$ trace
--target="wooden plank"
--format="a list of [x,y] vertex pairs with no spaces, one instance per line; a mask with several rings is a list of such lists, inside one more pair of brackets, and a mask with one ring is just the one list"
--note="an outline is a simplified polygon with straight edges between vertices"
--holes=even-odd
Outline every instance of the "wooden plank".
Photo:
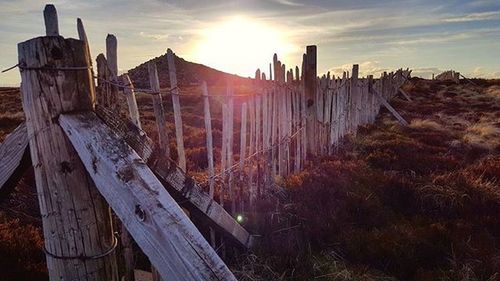
[[228,131],[227,113],[228,109],[227,104],[227,97],[222,106],[222,129],[221,152],[221,163],[220,168],[222,176],[222,181],[220,186],[219,197],[219,201],[222,206],[224,206],[224,200],[226,188],[226,178],[227,156],[227,150],[228,142],[227,144],[228,135],[227,131]]
[[24,173],[31,165],[28,147],[28,135],[26,127],[26,123],[23,122],[13,131],[8,135],[0,145],[0,157],[2,164],[0,167],[0,195],[4,196],[14,188]]
[[[119,83],[117,77],[118,69],[117,46],[117,38],[112,34],[108,34],[106,38],[106,54],[107,66],[109,70],[110,76],[109,74],[108,79],[116,84]],[[116,114],[120,114],[120,104],[118,100],[119,89],[116,85],[110,84],[108,87],[112,103],[109,104],[112,110],[115,110]]]
[[410,97],[403,89],[399,88],[398,90],[400,94],[401,93],[408,101],[412,101],[412,99]]
[[136,100],[135,94],[134,87],[130,78],[128,74],[123,74],[122,77],[122,82],[124,86],[125,84],[124,91],[123,89],[127,101],[129,112],[129,117],[132,122],[139,128],[141,128],[141,125],[139,112]]
[[54,5],[48,3],[45,7],[43,12],[46,32],[46,36],[59,36],[59,32],[58,21],[57,11]]
[[[210,108],[209,98],[209,94],[206,82],[204,80],[201,87],[204,99],[204,119],[206,134],[207,157],[208,165],[208,169],[209,195],[212,200],[214,198],[215,188],[215,181],[214,177],[215,173],[214,165],[213,146],[213,139]],[[215,230],[210,226],[210,240],[212,247],[216,248],[216,243]]]
[[200,185],[186,175],[184,171],[178,167],[174,161],[166,157],[155,149],[153,141],[147,137],[145,133],[134,125],[131,121],[124,121],[115,115],[108,109],[97,106],[96,111],[97,115],[104,121],[109,128],[136,151],[140,157],[144,160],[171,193],[178,196],[181,201],[184,201],[189,210],[201,215],[206,219],[210,225],[222,231],[231,238],[246,248],[251,248],[253,241],[251,235],[226,212],[221,204],[217,203],[210,195],[203,191]]
[[160,93],[160,88],[157,70],[156,64],[153,62],[148,62],[148,69],[150,86],[152,91],[157,92],[152,96],[153,102],[153,109],[155,116],[161,152],[163,154],[168,158],[170,157],[169,139],[166,124],[164,109],[162,101],[162,97]]
[[180,167],[186,172],[186,161],[184,145],[183,136],[183,129],[179,96],[179,89],[177,83],[176,71],[175,62],[175,56],[170,48],[167,52],[168,67],[169,71],[170,85],[170,89],[172,98],[174,113],[174,119],[176,131],[176,138],[178,157],[178,162]]
[[51,280],[87,280],[91,275],[93,280],[112,281],[119,280],[116,261],[116,255],[114,251],[95,260],[89,257],[102,255],[114,247],[115,243],[109,208],[85,170],[75,151],[57,122],[57,117],[64,112],[88,110],[93,109],[94,92],[89,64],[90,59],[85,42],[73,39],[65,39],[59,36],[33,38],[18,45],[19,61],[33,68],[51,66],[59,68],[72,67],[83,67],[79,70],[70,72],[48,71],[21,71],[22,99],[26,117],[29,143],[34,170],[43,226],[48,272]]
[[[227,139],[228,143],[227,150],[227,167],[230,168],[233,166],[233,152],[234,142],[233,144],[234,136],[233,132],[234,128],[234,91],[233,86],[231,83],[228,88],[229,101],[228,108],[228,132]],[[234,189],[233,184],[233,171],[231,168],[228,173],[228,190],[231,203],[231,214],[235,214],[236,210],[235,201]]]
[[75,114],[64,114],[59,117],[59,123],[79,155],[87,171],[99,190],[160,274],[164,280],[236,280],[234,276],[192,223],[185,213],[177,204],[139,155],[129,146],[92,112],[83,112]]
[[[316,100],[317,87],[316,83],[317,71],[317,49],[316,45],[306,46],[306,54],[304,74],[305,75],[304,79],[305,99],[306,97],[307,135],[310,136],[316,136],[315,127],[317,123],[315,116]],[[315,154],[316,148],[314,143],[311,139],[308,143],[307,152]]]
[[392,114],[403,126],[408,126],[409,124],[391,105],[387,102],[379,92],[372,87],[371,89],[370,87],[370,92],[378,97],[379,100]]
[[238,199],[240,207],[240,212],[243,213],[244,209],[243,184],[244,176],[245,172],[244,171],[246,154],[247,144],[247,103],[243,103],[241,107],[241,118],[240,141],[240,150],[239,169],[240,169],[239,173],[240,179],[239,194]]
[[[249,155],[253,155],[254,151],[255,141],[255,96],[252,96],[249,101],[248,112],[249,110],[250,123],[249,121],[250,128],[249,151]],[[255,197],[254,182],[253,178],[254,174],[254,158],[252,157],[249,161],[249,174],[248,181],[249,199],[249,203],[251,210],[254,210]]]
[[207,158],[208,164],[209,186],[209,194],[212,199],[214,196],[214,178],[215,172],[214,167],[213,144],[212,128],[211,119],[209,99],[209,95],[207,85],[204,80],[202,83],[202,91],[204,99],[204,117],[206,133]]

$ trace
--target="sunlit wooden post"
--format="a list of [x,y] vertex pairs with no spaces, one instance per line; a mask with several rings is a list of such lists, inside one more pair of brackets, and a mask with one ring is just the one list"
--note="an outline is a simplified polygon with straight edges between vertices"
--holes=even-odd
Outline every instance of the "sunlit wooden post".
[[[59,115],[66,112],[92,110],[94,106],[95,96],[90,68],[90,55],[84,41],[64,38],[58,35],[57,14],[54,5],[47,5],[44,11],[47,37],[39,37],[18,44],[19,63],[21,67],[21,87],[23,107],[26,115],[29,142],[42,218],[47,263],[50,280],[88,280],[91,275],[93,280],[118,280],[118,276],[115,253],[116,239],[113,235],[110,211],[108,206],[97,190],[70,142],[57,122]],[[49,66],[61,69],[57,71],[45,69]]]
[[129,116],[132,122],[139,128],[141,128],[141,123],[135,95],[134,87],[130,78],[128,74],[123,74],[122,78],[122,82],[125,87],[124,88],[124,93],[127,101],[129,112]]
[[234,215],[236,211],[235,200],[234,188],[233,183],[233,171],[232,167],[233,163],[233,150],[234,144],[233,146],[234,132],[233,134],[234,126],[234,90],[232,82],[229,85],[227,93],[229,97],[228,114],[228,136],[227,142],[228,140],[227,153],[227,167],[229,168],[228,177],[228,188],[231,204],[231,214]]
[[[207,84],[204,80],[201,85],[202,89],[202,93],[204,98],[204,119],[206,134],[207,157],[208,165],[209,189],[209,195],[212,200],[214,196],[215,178],[214,180],[215,171],[214,166],[213,145],[213,141],[212,128],[210,108],[208,86],[207,88]],[[210,227],[210,240],[211,244],[214,249],[216,245],[215,234],[215,230]]]
[[[116,37],[112,34],[108,34],[106,38],[106,57],[108,70],[110,74],[107,78],[116,85],[118,82],[117,75],[118,71],[117,52],[117,41]],[[120,104],[118,101],[118,86],[111,84],[108,86],[110,91],[109,94],[110,102],[109,107],[115,112],[119,115],[120,109]]]
[[255,96],[252,96],[248,104],[249,118],[250,131],[249,146],[249,156],[251,157],[249,160],[250,165],[249,166],[249,176],[248,180],[249,196],[249,206],[252,211],[254,206],[255,200],[255,192],[254,187],[255,189],[254,180],[254,166],[255,158],[253,155],[255,150],[254,145],[255,147]]
[[241,109],[241,118],[240,141],[240,159],[239,163],[240,175],[239,196],[238,195],[240,207],[240,212],[244,212],[243,188],[244,172],[244,168],[246,161],[247,134],[247,103],[243,103]]
[[165,156],[169,158],[170,156],[169,142],[168,133],[166,125],[165,115],[163,106],[162,101],[162,97],[160,93],[160,88],[157,70],[155,62],[149,62],[148,65],[149,80],[151,89],[154,92],[152,96],[153,102],[153,109],[155,116],[159,140],[159,145],[162,152]]
[[[316,86],[317,68],[317,49],[316,45],[306,46],[306,56],[304,74],[305,92],[306,100],[307,122],[306,129],[307,127],[307,136],[315,136],[315,128],[317,122],[315,118],[316,117],[315,113],[316,105],[315,101],[317,90]],[[316,154],[316,148],[314,142],[310,141],[307,149],[309,153]]]
[[176,71],[175,62],[175,56],[170,48],[167,51],[167,56],[169,72],[171,91],[174,113],[174,119],[176,131],[176,139],[178,155],[178,162],[183,171],[186,171],[186,160],[184,148],[183,133],[183,129],[181,113],[179,97],[179,91],[177,83]]
[[350,123],[351,133],[356,134],[358,124],[359,124],[358,120],[359,118],[359,95],[360,95],[358,78],[359,72],[359,67],[356,63],[352,68],[351,81],[350,89],[351,103],[351,111],[352,115],[350,117]]

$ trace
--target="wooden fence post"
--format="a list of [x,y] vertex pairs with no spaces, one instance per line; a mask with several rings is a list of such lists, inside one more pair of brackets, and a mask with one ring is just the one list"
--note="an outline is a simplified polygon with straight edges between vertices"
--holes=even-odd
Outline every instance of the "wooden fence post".
[[123,74],[122,78],[122,82],[124,86],[125,85],[124,89],[124,93],[126,97],[127,102],[129,111],[129,116],[131,120],[138,128],[142,129],[141,126],[140,118],[137,104],[134,89],[134,87],[130,78],[128,74]]
[[[106,54],[107,66],[111,75],[107,78],[116,84],[118,82],[117,75],[118,71],[117,54],[117,40],[115,36],[109,33],[106,38]],[[110,104],[110,108],[118,114],[120,113],[120,104],[118,101],[118,86],[110,84],[108,87],[112,103]]]
[[358,76],[359,74],[359,65],[355,64],[352,69],[350,91],[351,102],[350,107],[351,111],[350,112],[352,113],[350,117],[350,127],[351,131],[349,131],[355,135],[356,135],[357,129],[358,124],[359,126],[359,107],[358,109],[359,103],[359,96],[360,96]]
[[[306,127],[308,136],[315,136],[315,129],[317,121],[316,118],[316,100],[317,87],[316,83],[317,75],[317,49],[316,45],[306,46],[306,57],[304,73],[305,74],[304,81],[305,95],[306,101],[307,123]],[[315,154],[316,150],[315,143],[309,140],[307,149],[309,153]]]
[[[34,168],[44,232],[45,249],[50,280],[118,280],[118,276],[115,253],[116,239],[113,235],[110,212],[108,206],[99,193],[71,144],[58,124],[57,118],[61,113],[73,111],[92,110],[94,105],[94,92],[89,62],[91,57],[84,41],[68,39],[58,36],[57,18],[54,6],[47,5],[44,12],[47,34],[51,37],[40,37],[23,42],[18,45],[19,62],[22,81],[22,103],[26,115],[32,162]],[[57,71],[49,70],[50,67],[62,69]]]
[[154,62],[150,62],[148,65],[149,78],[151,90],[155,92],[152,97],[153,99],[153,108],[156,120],[157,127],[159,138],[159,144],[160,148],[166,157],[170,158],[169,140],[168,135],[168,131],[166,125],[165,115],[162,101],[162,97],[160,93],[160,89],[158,75],[156,65]]
[[235,201],[233,182],[233,171],[232,167],[233,163],[233,142],[234,136],[233,132],[234,128],[234,91],[232,82],[230,82],[227,93],[229,97],[228,114],[228,128],[227,126],[228,132],[227,139],[228,143],[227,150],[227,167],[229,168],[228,177],[228,187],[229,195],[231,203],[231,214],[234,215],[236,210]]
[[[215,181],[214,177],[215,173],[214,167],[213,144],[213,140],[211,118],[209,98],[209,94],[207,86],[207,82],[203,81],[201,86],[204,99],[204,117],[206,133],[207,158],[208,164],[209,188],[209,195],[212,200],[214,196],[214,191]],[[211,244],[214,249],[216,245],[215,234],[215,230],[210,226],[210,240]]]
[[186,171],[186,160],[184,147],[183,136],[183,129],[179,96],[179,91],[177,83],[176,71],[175,62],[175,56],[170,48],[167,51],[167,56],[169,73],[172,99],[174,112],[174,117],[176,132],[176,139],[178,155],[178,161],[179,165],[183,171]]
[[244,187],[243,183],[244,177],[244,166],[246,162],[245,157],[246,159],[247,137],[247,103],[243,103],[241,109],[241,118],[240,141],[240,171],[239,196],[240,212],[243,213],[244,211],[244,204],[243,191]]

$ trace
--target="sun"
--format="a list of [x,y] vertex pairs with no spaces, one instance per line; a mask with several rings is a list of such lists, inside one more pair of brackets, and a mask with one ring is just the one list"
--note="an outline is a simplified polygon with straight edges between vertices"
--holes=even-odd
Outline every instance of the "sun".
[[283,32],[280,32],[275,26],[274,28],[256,20],[246,17],[239,16],[231,18],[210,26],[202,30],[201,35],[202,38],[194,51],[194,56],[196,61],[217,69],[227,72],[244,76],[249,76],[253,77],[257,68],[260,68],[268,74],[268,65],[272,60],[273,53],[278,53],[281,59],[291,52],[292,46],[286,39]]

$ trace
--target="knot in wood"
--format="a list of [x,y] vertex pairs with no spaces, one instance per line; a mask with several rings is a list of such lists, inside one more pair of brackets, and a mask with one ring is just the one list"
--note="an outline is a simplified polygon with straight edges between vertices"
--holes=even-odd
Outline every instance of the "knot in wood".
[[135,208],[135,213],[137,217],[140,220],[138,221],[144,222],[146,219],[146,212],[142,209],[140,205],[136,205]]

